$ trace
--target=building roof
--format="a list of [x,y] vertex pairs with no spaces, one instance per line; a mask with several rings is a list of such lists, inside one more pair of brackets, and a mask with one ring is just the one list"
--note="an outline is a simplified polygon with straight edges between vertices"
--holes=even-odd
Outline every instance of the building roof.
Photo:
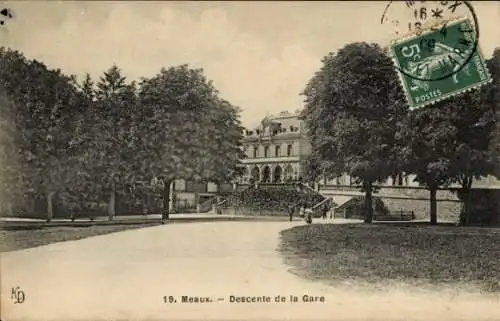
[[258,123],[256,123],[248,128],[245,129],[251,130],[262,129],[263,127],[263,123],[267,118],[267,121],[273,122],[280,123],[282,128],[287,128],[291,126],[298,127],[300,128],[300,125],[302,121],[298,118],[298,111],[294,112],[296,113],[291,113],[287,111],[283,111],[275,115],[269,115],[267,116]]

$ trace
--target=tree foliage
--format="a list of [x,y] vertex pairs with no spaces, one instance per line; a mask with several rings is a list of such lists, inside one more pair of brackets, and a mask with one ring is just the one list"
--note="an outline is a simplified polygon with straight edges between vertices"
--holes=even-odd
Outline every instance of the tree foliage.
[[305,120],[313,150],[313,163],[324,162],[338,165],[322,167],[331,174],[337,174],[338,169],[342,169],[355,179],[366,193],[366,221],[371,223],[373,211],[371,204],[371,198],[374,183],[384,180],[398,171],[397,153],[394,142],[395,131],[404,114],[406,107],[394,68],[391,61],[377,44],[353,43],[342,48],[335,54],[331,53],[322,60],[323,66],[309,82],[304,92],[306,104],[301,116]]
[[[493,86],[487,85],[479,89],[456,96],[430,107],[414,111],[408,115],[404,124],[400,129],[398,136],[400,145],[404,146],[401,159],[407,171],[416,174],[416,180],[430,190],[430,219],[432,224],[437,224],[437,206],[436,193],[439,188],[454,183],[460,184],[461,188],[459,195],[464,204],[463,219],[467,217],[468,197],[474,180],[493,173],[496,162],[492,156],[491,147],[494,137],[495,119],[496,91]],[[494,83],[498,83],[497,76],[494,76]]]
[[[495,142],[495,110],[498,103],[498,94],[494,84],[498,84],[498,74],[493,73],[493,84],[448,99],[430,107],[415,111],[409,114],[398,135],[400,145],[404,146],[402,154],[402,161],[406,170],[416,174],[416,180],[429,189],[431,194],[430,219],[432,224],[437,224],[437,208],[436,193],[439,188],[454,183],[460,184],[461,188],[459,195],[464,205],[462,220],[466,219],[468,212],[468,197],[474,180],[494,173],[495,166],[498,161],[495,157],[491,147]],[[487,63],[492,67],[498,59],[498,52],[497,58],[493,58]]]
[[489,70],[492,76],[493,81],[489,87],[486,97],[487,104],[493,109],[495,116],[495,127],[493,130],[492,139],[490,143],[490,152],[492,161],[495,167],[494,172],[495,176],[500,179],[500,105],[499,107],[500,101],[500,47],[497,47],[494,51],[491,59],[486,62]]
[[212,82],[207,80],[200,69],[191,69],[186,65],[163,69],[153,78],[144,80],[140,87],[139,99],[142,110],[137,116],[138,131],[141,133],[140,138],[142,165],[141,172],[161,178],[164,184],[164,215],[168,217],[169,188],[174,179],[202,181],[222,181],[230,179],[237,175],[237,166],[242,155],[241,147],[242,129],[238,117],[238,110],[228,102],[219,98],[217,90],[213,86]]
[[18,149],[18,143],[21,135],[16,130],[16,124],[15,119],[16,108],[4,91],[0,91],[0,177],[0,209],[8,212],[12,215],[13,205],[22,200],[21,192],[23,188],[23,178],[21,164]]
[[63,202],[67,211],[86,209],[88,203],[108,203],[110,219],[115,213],[115,197],[128,193],[143,193],[151,188],[152,178],[163,178],[168,186],[176,177],[201,181],[226,182],[239,174],[238,166],[242,153],[240,144],[242,132],[238,109],[218,96],[218,92],[199,69],[191,69],[186,65],[164,69],[153,78],[143,80],[139,87],[133,82],[129,82],[116,65],[107,70],[96,82],[86,73],[81,83],[77,83],[76,77],[64,75],[60,70],[54,70],[35,60],[28,60],[19,52],[1,48],[0,53],[0,105],[2,141],[2,150],[0,154],[2,180],[0,182],[2,189],[13,193],[2,193],[1,206],[22,203],[13,191],[19,191],[20,197],[31,198],[33,204],[41,197],[46,199],[48,218],[52,218],[55,204]]
[[69,166],[71,162],[67,152],[75,127],[75,117],[80,111],[80,101],[74,83],[74,78],[64,75],[59,69],[55,70],[48,69],[44,64],[38,61],[25,59],[23,55],[18,52],[1,48],[0,53],[0,80],[2,88],[16,107],[14,121],[19,138],[16,143],[19,151],[20,173],[24,179],[24,184],[33,194],[44,195],[47,199],[50,219],[52,215],[52,197],[74,181],[75,175],[75,167]]

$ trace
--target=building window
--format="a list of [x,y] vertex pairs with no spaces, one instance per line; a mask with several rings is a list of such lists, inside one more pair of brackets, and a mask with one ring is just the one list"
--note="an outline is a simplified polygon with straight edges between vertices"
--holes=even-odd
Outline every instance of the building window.
[[293,146],[292,145],[288,145],[287,148],[287,156],[292,156],[292,150]]
[[269,157],[269,146],[265,146],[264,149],[264,157]]
[[280,147],[278,144],[276,147],[275,145],[275,157],[279,157],[281,156],[281,152]]
[[253,158],[257,158],[258,156],[258,146],[254,146],[253,153]]

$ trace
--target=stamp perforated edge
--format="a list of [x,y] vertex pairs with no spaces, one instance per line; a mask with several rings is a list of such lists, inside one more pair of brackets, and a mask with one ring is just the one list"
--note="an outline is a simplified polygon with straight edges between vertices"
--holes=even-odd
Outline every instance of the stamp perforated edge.
[[491,74],[484,60],[484,56],[479,44],[479,40],[477,40],[477,44],[475,52],[479,55],[480,60],[486,75],[486,80],[480,82],[462,89],[455,91],[449,93],[427,101],[421,104],[412,104],[412,100],[409,94],[408,88],[406,86],[403,75],[399,69],[400,67],[393,50],[393,45],[416,39],[437,30],[431,30],[437,26],[447,25],[452,26],[466,20],[470,20],[470,18],[466,16],[458,17],[451,20],[441,21],[428,26],[417,35],[417,32],[412,32],[391,41],[386,49],[395,67],[399,80],[400,84],[404,91],[408,106],[411,111],[421,109],[440,102],[454,96],[460,95],[477,89],[492,82]]

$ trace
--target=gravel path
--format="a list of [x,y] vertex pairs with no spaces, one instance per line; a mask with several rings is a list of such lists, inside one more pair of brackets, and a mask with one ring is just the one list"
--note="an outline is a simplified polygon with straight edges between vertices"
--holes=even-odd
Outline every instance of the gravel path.
[[[230,320],[239,319],[367,320],[500,320],[500,299],[473,294],[429,293],[399,289],[392,287],[385,292],[367,292],[354,288],[334,288],[321,283],[304,280],[290,273],[276,250],[279,243],[279,231],[304,222],[211,222],[188,224],[174,224],[127,231],[1,254],[2,320],[141,320],[204,319]],[[230,295],[239,296],[269,297],[270,303],[230,303]],[[20,286],[26,295],[25,303],[15,305],[11,300],[12,287]],[[182,303],[182,296],[209,297],[211,303]],[[324,297],[325,302],[302,302],[304,295]],[[178,303],[164,303],[164,296],[172,296]],[[279,295],[284,296],[287,302],[277,304],[274,298]],[[297,297],[298,303],[290,302],[290,295]]]

